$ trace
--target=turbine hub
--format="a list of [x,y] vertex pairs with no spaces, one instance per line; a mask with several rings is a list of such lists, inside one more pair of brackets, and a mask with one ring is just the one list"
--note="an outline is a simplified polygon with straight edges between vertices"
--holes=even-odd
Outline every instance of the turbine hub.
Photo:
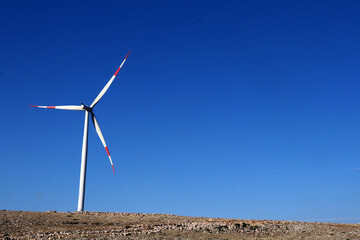
[[92,108],[88,106],[83,104],[82,102],[81,105],[83,108],[84,109],[89,112],[92,112]]

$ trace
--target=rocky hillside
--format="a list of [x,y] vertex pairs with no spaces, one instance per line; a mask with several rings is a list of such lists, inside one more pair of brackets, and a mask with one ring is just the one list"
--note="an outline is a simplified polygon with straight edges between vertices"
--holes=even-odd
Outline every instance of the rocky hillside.
[[301,222],[271,221],[266,221],[210,218],[188,217],[164,214],[118,213],[88,212],[70,212],[66,213],[60,212],[38,212],[8,211],[4,210],[0,212],[0,238],[5,239],[57,239],[62,238],[71,239],[265,239],[360,239],[360,225],[356,224],[307,223]]

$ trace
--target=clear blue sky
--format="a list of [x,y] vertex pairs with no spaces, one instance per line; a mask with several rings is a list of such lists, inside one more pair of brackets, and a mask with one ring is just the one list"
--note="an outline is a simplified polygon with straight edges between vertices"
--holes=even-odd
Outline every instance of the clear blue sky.
[[[114,162],[117,175],[113,175],[106,153],[92,125],[89,129],[89,145],[85,208],[89,211],[140,212],[230,218],[292,220],[360,217],[360,171],[354,169],[360,167],[360,30],[360,1],[82,1],[0,1],[0,82],[1,86],[0,189],[0,209],[46,211],[75,211],[77,204],[84,112],[29,108],[30,105],[90,104],[113,74],[127,53],[131,52],[125,64],[107,93],[94,109]],[[340,220],[344,222],[356,222],[360,220]]]

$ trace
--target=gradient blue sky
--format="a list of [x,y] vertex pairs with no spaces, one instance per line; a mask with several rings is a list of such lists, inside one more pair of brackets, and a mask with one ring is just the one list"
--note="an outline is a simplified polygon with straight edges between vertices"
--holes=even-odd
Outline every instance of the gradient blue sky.
[[[96,107],[95,112],[113,158],[116,171],[114,176],[106,154],[92,125],[89,130],[89,146],[85,209],[91,211],[141,212],[229,218],[293,220],[360,217],[360,172],[354,169],[360,167],[360,67],[360,1],[18,1],[0,2],[0,76],[1,92],[0,183],[0,209],[40,211],[75,211],[77,204],[84,112],[29,108],[30,105],[90,104],[113,74],[130,49],[131,53],[110,89]],[[360,219],[354,219],[340,222],[356,222]]]

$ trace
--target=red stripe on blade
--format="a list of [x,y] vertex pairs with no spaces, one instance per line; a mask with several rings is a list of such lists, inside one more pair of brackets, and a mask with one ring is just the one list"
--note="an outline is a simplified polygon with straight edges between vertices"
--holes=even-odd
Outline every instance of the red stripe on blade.
[[48,109],[55,109],[55,106],[47,106]]
[[115,174],[114,166],[112,164],[113,173]]
[[120,66],[116,72],[115,72],[114,76],[116,76],[118,73],[120,69]]
[[39,106],[32,105],[28,105],[31,107],[37,107]]
[[126,60],[127,58],[130,53],[130,50],[125,58]]
[[110,156],[110,155],[109,151],[107,147],[105,147],[105,149],[107,152],[108,156]]

